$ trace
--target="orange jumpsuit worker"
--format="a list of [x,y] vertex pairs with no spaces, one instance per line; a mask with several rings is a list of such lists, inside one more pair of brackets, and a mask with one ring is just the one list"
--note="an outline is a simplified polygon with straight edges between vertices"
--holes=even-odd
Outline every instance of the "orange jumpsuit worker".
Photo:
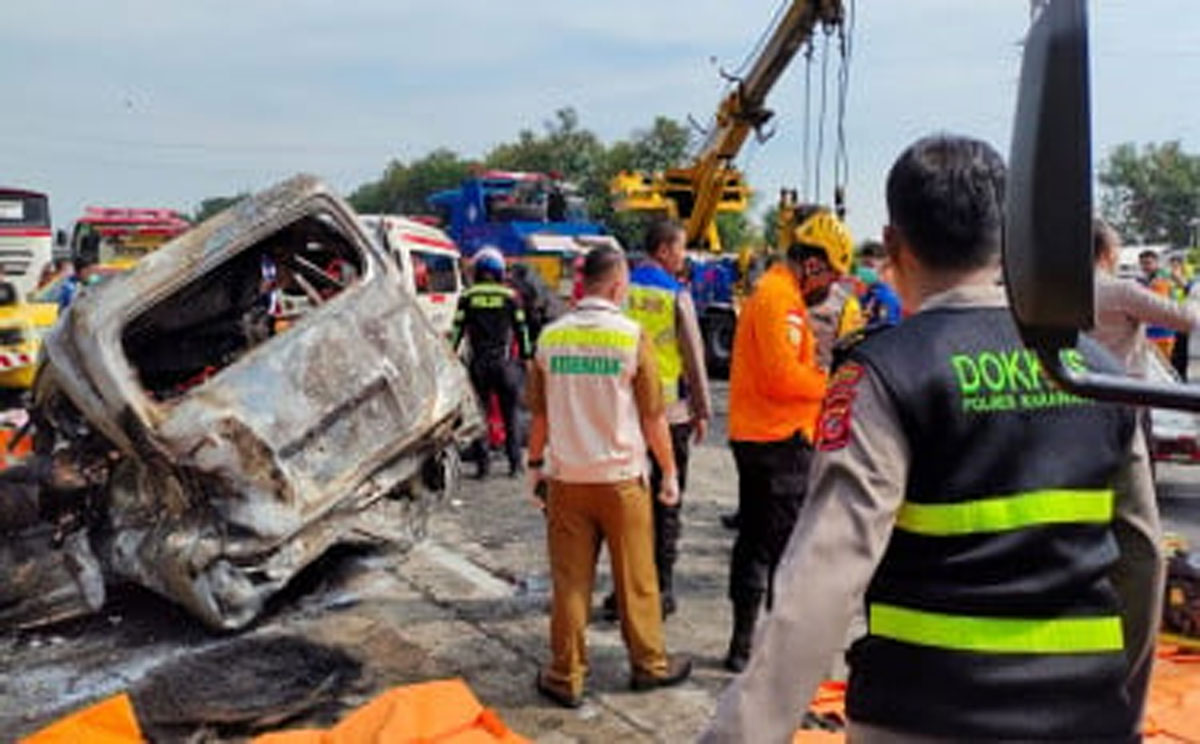
[[663,468],[659,499],[667,505],[679,503],[679,486],[659,377],[651,345],[637,322],[625,316],[620,309],[629,287],[629,271],[623,252],[608,246],[592,249],[583,263],[584,295],[572,312],[542,330],[526,394],[532,415],[528,466],[535,497],[548,477],[547,533],[552,579],[551,661],[536,679],[539,692],[566,708],[581,706],[587,669],[586,632],[600,542],[608,546],[622,631],[632,666],[631,688],[638,691],[678,684],[691,674],[691,660],[683,656],[669,656],[665,653],[653,544],[651,498],[646,486],[646,444]]
[[731,561],[729,592],[734,612],[734,626],[724,665],[732,671],[741,671],[750,656],[753,627],[764,599],[769,600],[770,581],[805,497],[808,470],[815,428],[826,389],[826,374],[819,364],[817,342],[806,308],[825,300],[834,282],[849,269],[853,246],[848,230],[828,209],[817,210],[797,228],[784,260],[777,263],[760,280],[739,314],[730,377],[730,439],[738,471],[739,529]]

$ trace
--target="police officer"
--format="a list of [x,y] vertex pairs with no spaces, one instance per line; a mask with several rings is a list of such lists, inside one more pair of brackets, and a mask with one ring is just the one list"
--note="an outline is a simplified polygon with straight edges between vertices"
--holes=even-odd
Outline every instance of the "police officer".
[[[706,435],[711,406],[703,344],[696,312],[689,293],[676,277],[683,271],[686,259],[686,234],[680,223],[662,219],[651,224],[646,235],[645,256],[632,271],[626,311],[641,327],[653,349],[670,429],[675,463],[681,495],[686,489],[690,438],[700,442]],[[681,503],[667,504],[654,499],[654,528],[655,560],[664,617],[676,611],[673,579],[681,528]],[[662,483],[662,467],[651,457],[651,494],[657,496]],[[610,594],[603,607],[609,619],[616,619],[616,597]]]
[[[452,346],[457,350],[465,334],[470,344],[469,370],[473,386],[486,412],[493,394],[497,395],[505,431],[505,443],[511,476],[516,476],[521,470],[520,439],[516,424],[516,413],[522,382],[521,364],[513,355],[514,345],[520,360],[526,361],[531,358],[532,350],[524,313],[517,292],[502,283],[506,269],[503,256],[496,248],[484,247],[474,257],[474,284],[460,296],[452,330]],[[477,477],[486,478],[489,468],[486,444],[482,441],[476,444]]]
[[[1162,593],[1157,516],[1145,445],[1131,410],[1077,398],[1052,385],[1020,337],[995,281],[1001,240],[1004,163],[991,146],[976,140],[940,134],[916,142],[899,157],[888,175],[885,242],[904,307],[920,309],[901,324],[866,338],[833,375],[823,409],[807,502],[776,575],[776,603],[756,634],[756,650],[746,671],[724,693],[705,741],[790,742],[811,695],[845,640],[847,625],[865,595],[869,630],[849,651],[849,739],[858,742],[1007,741],[1137,741]],[[1087,338],[1063,356],[1065,365],[1109,369],[1115,362]]]

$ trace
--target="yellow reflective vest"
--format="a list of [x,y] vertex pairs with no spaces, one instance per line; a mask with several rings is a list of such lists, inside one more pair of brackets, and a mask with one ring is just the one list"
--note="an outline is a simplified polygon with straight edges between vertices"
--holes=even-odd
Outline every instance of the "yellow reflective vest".
[[631,285],[626,305],[626,314],[640,325],[650,341],[655,355],[661,382],[664,402],[669,405],[680,398],[680,385],[683,372],[683,360],[678,341],[676,296],[685,288],[657,263],[647,262],[635,268],[630,277]]

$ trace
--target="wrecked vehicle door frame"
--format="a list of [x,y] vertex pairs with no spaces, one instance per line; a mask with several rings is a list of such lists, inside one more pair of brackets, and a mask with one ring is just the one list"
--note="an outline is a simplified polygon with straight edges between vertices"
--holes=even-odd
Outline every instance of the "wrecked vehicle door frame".
[[[233,257],[254,246],[303,216],[309,203],[315,202],[328,207],[321,212],[334,219],[340,233],[353,243],[364,261],[363,272],[347,290],[374,280],[376,272],[388,273],[390,266],[378,256],[352,220],[343,215],[336,199],[326,192],[313,192],[297,205],[267,215],[244,234],[236,235],[231,230],[253,206],[253,199],[243,202],[196,229],[207,232],[201,256],[192,259],[187,272],[164,271],[156,265],[170,263],[156,258],[174,255],[167,251],[147,256],[134,272],[113,279],[114,288],[156,269],[167,277],[160,283],[142,281],[138,284],[150,284],[152,288],[118,311],[83,314],[93,304],[85,302],[68,314],[66,324],[77,328],[72,337],[88,339],[82,350],[86,359],[101,360],[113,372],[103,376],[116,385],[112,390],[91,386],[95,399],[81,399],[78,388],[71,386],[64,390],[73,403],[86,412],[101,413],[93,405],[95,400],[122,399],[131,403],[122,405],[135,418],[121,417],[121,424],[134,424],[135,428],[105,426],[107,415],[94,421],[127,455],[136,453],[136,443],[156,444],[154,436],[148,434],[165,416],[164,411],[175,403],[154,401],[141,383],[140,376],[125,355],[121,336],[128,323],[141,316],[168,297],[202,278]],[[61,363],[62,357],[69,358],[71,367],[87,370],[96,366],[71,353],[58,342],[59,334],[55,334],[54,340],[48,344],[47,357]],[[259,352],[269,341],[247,352],[246,356]],[[344,300],[345,291],[328,301]]]
[[[38,388],[47,426],[68,437],[73,425],[55,411],[55,396],[61,393],[101,436],[124,455],[109,486],[113,526],[129,515],[156,509],[168,513],[162,523],[119,534],[107,545],[106,568],[177,600],[214,626],[239,627],[257,615],[263,600],[334,543],[349,541],[389,541],[388,527],[402,527],[401,543],[420,537],[430,496],[453,485],[457,468],[456,447],[479,428],[481,419],[464,370],[441,342],[413,299],[401,289],[393,267],[366,237],[349,207],[312,178],[301,176],[238,205],[148,257],[130,274],[118,278],[93,296],[80,298],[50,341]],[[330,220],[339,237],[358,254],[362,267],[354,281],[285,331],[249,350],[174,401],[155,401],[123,345],[125,329],[161,303],[292,224],[321,215]],[[269,405],[254,417],[243,407],[243,427],[275,469],[274,488],[313,493],[287,501],[266,487],[253,494],[254,479],[248,475],[228,494],[214,496],[204,487],[203,478],[237,471],[248,448],[228,445],[232,457],[212,468],[199,467],[194,448],[182,448],[176,419],[193,409],[203,411],[204,396],[215,397],[260,367],[288,382],[276,358],[304,342],[300,336],[327,337],[339,317],[347,322],[341,333],[361,336],[349,340],[380,357],[374,376],[362,374],[332,408],[353,406],[370,397],[401,416],[394,438],[377,444],[360,423],[342,425],[377,447],[331,481],[305,484],[287,467],[285,451],[340,423],[325,416],[306,429],[263,434],[264,421],[271,422]],[[258,575],[258,579],[228,582],[224,598],[215,586],[199,587],[198,573],[208,570]],[[392,505],[402,509],[394,524],[366,510],[399,489],[408,494]],[[255,527],[248,536],[228,533],[240,521],[238,509]],[[429,394],[417,399],[407,393],[423,384]],[[363,411],[369,424],[379,407]],[[214,575],[209,585],[226,580]]]

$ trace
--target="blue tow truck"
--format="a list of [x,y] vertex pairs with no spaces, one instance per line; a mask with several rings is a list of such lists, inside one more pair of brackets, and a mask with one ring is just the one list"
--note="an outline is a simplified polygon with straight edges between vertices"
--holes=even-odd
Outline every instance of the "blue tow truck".
[[563,296],[569,296],[573,288],[575,258],[595,244],[616,242],[602,226],[587,219],[584,201],[572,185],[553,174],[490,170],[464,180],[459,188],[438,192],[428,197],[429,204],[439,212],[445,229],[465,258],[469,258],[481,248],[491,244],[511,260],[524,263],[535,269],[546,283]]

